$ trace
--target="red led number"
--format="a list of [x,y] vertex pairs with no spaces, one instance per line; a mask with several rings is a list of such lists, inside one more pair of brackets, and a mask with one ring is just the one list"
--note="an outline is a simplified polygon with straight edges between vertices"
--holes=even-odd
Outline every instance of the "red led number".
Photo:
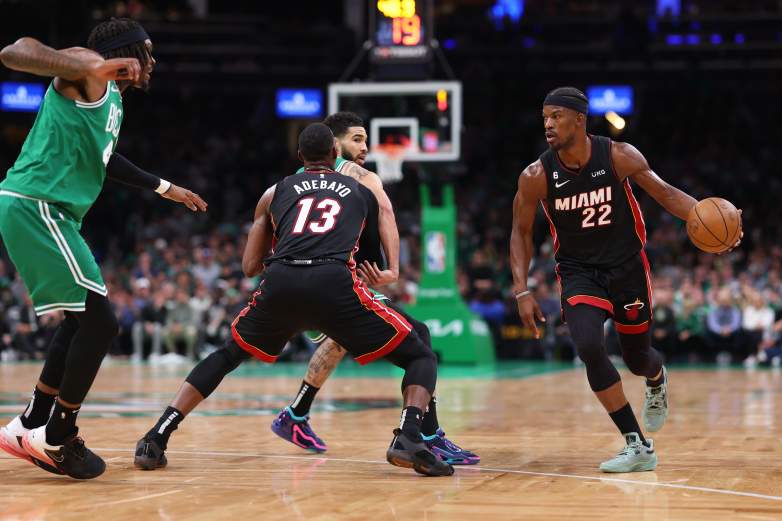
[[317,220],[309,220],[310,215],[315,199],[311,197],[299,200],[298,205],[300,208],[293,229],[294,234],[304,233],[305,227],[311,232],[317,234],[321,234],[329,232],[335,227],[337,215],[341,212],[341,207],[339,203],[332,199],[325,199],[319,202],[314,206],[318,210],[322,210],[320,216]]
[[394,18],[392,28],[392,37],[394,45],[414,46],[420,44],[421,40],[421,21],[420,16],[416,15],[408,18]]

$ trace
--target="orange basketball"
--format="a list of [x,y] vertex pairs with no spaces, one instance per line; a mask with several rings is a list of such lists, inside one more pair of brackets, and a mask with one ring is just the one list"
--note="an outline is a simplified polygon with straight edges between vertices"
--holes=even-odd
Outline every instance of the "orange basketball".
[[687,234],[695,246],[704,251],[712,253],[720,253],[729,249],[739,240],[742,229],[741,217],[735,206],[730,202],[721,198],[712,197],[700,201],[693,207],[689,213],[687,221]]

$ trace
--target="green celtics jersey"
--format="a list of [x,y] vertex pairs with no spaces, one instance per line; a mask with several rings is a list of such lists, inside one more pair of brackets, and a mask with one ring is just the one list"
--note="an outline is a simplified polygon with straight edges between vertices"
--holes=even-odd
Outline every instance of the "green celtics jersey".
[[[337,157],[334,170],[337,172],[342,173],[342,169],[349,163],[349,161],[341,157]],[[304,168],[302,167],[296,171],[296,174],[302,173],[304,172]]]
[[116,145],[123,117],[123,105],[119,89],[114,82],[108,82],[105,95],[97,102],[87,103],[69,99],[56,92],[53,82],[48,88],[32,128],[15,163],[0,185],[0,189],[57,204],[63,210],[79,223],[100,194],[106,173],[106,166]]

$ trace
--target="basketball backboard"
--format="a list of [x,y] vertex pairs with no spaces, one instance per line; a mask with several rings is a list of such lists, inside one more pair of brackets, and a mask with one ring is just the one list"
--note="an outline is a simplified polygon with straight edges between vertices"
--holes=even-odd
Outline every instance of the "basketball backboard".
[[341,111],[353,111],[363,118],[369,135],[369,149],[368,161],[377,161],[376,146],[386,144],[410,145],[404,156],[405,161],[425,162],[454,161],[460,159],[460,136],[462,121],[462,84],[457,81],[426,81],[415,82],[336,83],[329,86],[329,113]]

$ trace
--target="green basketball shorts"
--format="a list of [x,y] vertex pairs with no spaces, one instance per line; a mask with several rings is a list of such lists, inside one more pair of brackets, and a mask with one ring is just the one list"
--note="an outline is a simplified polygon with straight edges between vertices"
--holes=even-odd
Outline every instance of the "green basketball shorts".
[[12,192],[0,190],[0,234],[11,259],[24,282],[33,302],[37,315],[59,310],[79,312],[84,310],[88,290],[106,296],[107,290],[98,266],[89,248],[79,232],[80,223],[67,216],[53,203],[49,203]]

